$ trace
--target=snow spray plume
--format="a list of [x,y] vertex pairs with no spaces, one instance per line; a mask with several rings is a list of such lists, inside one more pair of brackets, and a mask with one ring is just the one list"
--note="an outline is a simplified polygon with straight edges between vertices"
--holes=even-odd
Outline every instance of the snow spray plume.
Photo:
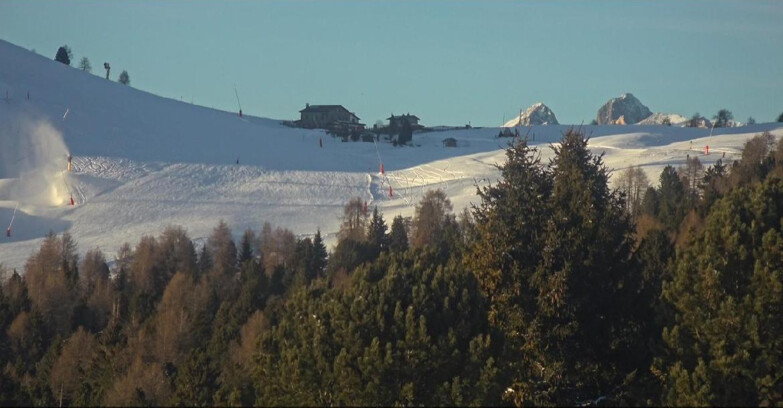
[[0,184],[0,200],[18,201],[24,204],[49,205],[60,205],[67,199],[68,195],[62,172],[66,167],[68,151],[60,132],[44,119],[33,120],[22,119],[9,121],[0,130],[0,178],[11,178],[10,183]]

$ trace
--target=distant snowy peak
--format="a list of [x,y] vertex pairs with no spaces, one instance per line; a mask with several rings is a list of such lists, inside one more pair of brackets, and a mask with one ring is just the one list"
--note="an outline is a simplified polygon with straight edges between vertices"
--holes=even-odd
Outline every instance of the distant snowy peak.
[[637,123],[639,125],[664,125],[681,126],[689,119],[681,115],[677,114],[655,113],[642,120]]
[[522,125],[555,125],[559,124],[553,111],[540,101],[529,108],[518,116],[504,124],[504,127],[512,127]]
[[635,124],[653,114],[648,107],[644,105],[635,97],[630,93],[624,93],[620,97],[611,99],[598,110],[596,120],[599,125],[609,124]]

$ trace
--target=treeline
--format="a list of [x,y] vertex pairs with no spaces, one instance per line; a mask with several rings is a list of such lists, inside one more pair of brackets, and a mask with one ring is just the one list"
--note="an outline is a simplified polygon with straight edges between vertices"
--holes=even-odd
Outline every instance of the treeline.
[[134,247],[124,245],[111,268],[99,250],[91,250],[79,261],[72,237],[50,235],[27,262],[22,275],[14,272],[3,284],[0,300],[0,405],[185,405],[779,405],[783,403],[783,229],[783,143],[764,133],[747,142],[741,160],[729,165],[719,161],[704,171],[694,156],[681,168],[665,167],[658,187],[649,187],[637,168],[625,171],[614,190],[601,157],[592,155],[581,132],[566,131],[550,163],[541,163],[539,150],[518,139],[509,147],[499,183],[478,190],[480,204],[456,216],[443,190],[429,191],[416,206],[413,218],[394,217],[390,225],[377,210],[370,212],[358,197],[345,206],[337,247],[328,255],[320,235],[299,240],[290,231],[265,224],[260,232],[245,231],[237,246],[227,225],[221,221],[203,246],[197,248],[182,228],[169,226],[159,237],[145,236]]

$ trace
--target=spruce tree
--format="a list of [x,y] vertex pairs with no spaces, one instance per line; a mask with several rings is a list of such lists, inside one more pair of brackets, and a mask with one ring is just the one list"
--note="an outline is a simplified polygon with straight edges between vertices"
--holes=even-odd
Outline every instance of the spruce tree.
[[633,307],[641,280],[631,261],[631,224],[619,196],[609,189],[607,171],[600,156],[593,156],[587,148],[588,140],[578,131],[571,129],[564,134],[559,146],[554,146],[555,156],[551,163],[553,187],[549,204],[551,216],[543,228],[542,261],[531,278],[531,283],[537,295],[535,312],[529,330],[532,368],[527,389],[531,402],[576,405],[604,400],[620,402],[626,377],[641,367],[634,348],[639,345],[641,322]]
[[552,182],[546,169],[540,162],[540,155],[537,149],[528,145],[526,140],[520,139],[511,143],[506,152],[507,161],[500,169],[502,178],[497,185],[484,188],[478,191],[483,202],[473,210],[476,235],[475,245],[467,252],[466,262],[476,276],[480,288],[490,302],[489,323],[504,336],[503,356],[501,360],[508,385],[514,392],[507,394],[517,405],[529,400],[524,394],[529,369],[528,358],[520,358],[520,352],[526,348],[526,332],[529,328],[535,313],[537,293],[530,287],[530,279],[541,260],[542,232],[545,221],[550,215],[547,203],[552,191]]
[[187,359],[177,371],[176,375],[175,386],[173,401],[176,406],[192,406],[197,407],[212,406],[213,402],[212,397],[216,389],[217,376],[211,368],[209,357],[204,349],[194,349],[190,351]]
[[55,61],[60,62],[66,65],[70,65],[70,62],[72,58],[72,53],[68,45],[64,45],[59,47],[55,57]]
[[771,178],[761,184],[734,190],[714,205],[705,221],[705,226],[695,237],[692,244],[678,254],[674,275],[670,283],[664,283],[663,298],[672,307],[674,315],[662,333],[669,351],[660,367],[666,376],[663,404],[672,405],[752,405],[773,406],[783,404],[782,377],[779,368],[783,362],[783,324],[780,315],[783,304],[783,179]]
[[240,266],[253,259],[253,248],[256,238],[254,233],[251,229],[247,229],[243,234],[242,238],[240,242],[240,246],[238,254],[238,261]]
[[407,229],[405,219],[399,215],[393,219],[389,238],[389,247],[392,253],[399,253],[407,251],[409,246]]
[[382,252],[388,251],[389,247],[389,237],[387,233],[387,226],[382,215],[375,206],[368,228],[367,235],[367,241],[373,258],[377,257]]
[[316,277],[322,277],[324,273],[325,269],[327,265],[328,253],[321,234],[320,229],[318,229],[313,240],[313,248],[314,252],[310,268],[316,275]]
[[659,218],[669,231],[676,231],[686,214],[686,199],[684,187],[675,169],[671,165],[667,165],[663,170],[660,176],[660,187],[658,191],[659,207]]
[[631,258],[631,224],[622,199],[608,188],[608,174],[600,156],[593,156],[587,148],[587,141],[580,132],[570,129],[564,135],[547,170],[541,167],[537,152],[521,140],[507,151],[508,162],[501,169],[503,180],[496,186],[482,191],[482,205],[474,212],[479,239],[467,259],[490,303],[489,322],[503,334],[506,398],[517,405],[540,404],[576,405],[609,401],[616,403],[634,402],[629,396],[634,371],[644,367],[650,354],[636,355],[643,332],[642,312],[632,306],[641,288],[641,277]]

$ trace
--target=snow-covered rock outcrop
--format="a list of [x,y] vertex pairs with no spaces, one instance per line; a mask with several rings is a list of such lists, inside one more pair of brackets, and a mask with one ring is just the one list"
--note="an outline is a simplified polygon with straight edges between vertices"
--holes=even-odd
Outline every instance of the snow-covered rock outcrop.
[[599,125],[609,124],[635,124],[653,114],[648,107],[644,105],[635,97],[630,93],[625,93],[619,97],[611,99],[598,110],[596,120]]
[[679,114],[673,114],[655,113],[642,120],[637,123],[639,125],[663,125],[682,126],[689,119]]
[[520,125],[555,125],[559,124],[554,113],[553,113],[551,109],[541,102],[538,102],[516,117],[504,124],[504,127],[512,127]]

